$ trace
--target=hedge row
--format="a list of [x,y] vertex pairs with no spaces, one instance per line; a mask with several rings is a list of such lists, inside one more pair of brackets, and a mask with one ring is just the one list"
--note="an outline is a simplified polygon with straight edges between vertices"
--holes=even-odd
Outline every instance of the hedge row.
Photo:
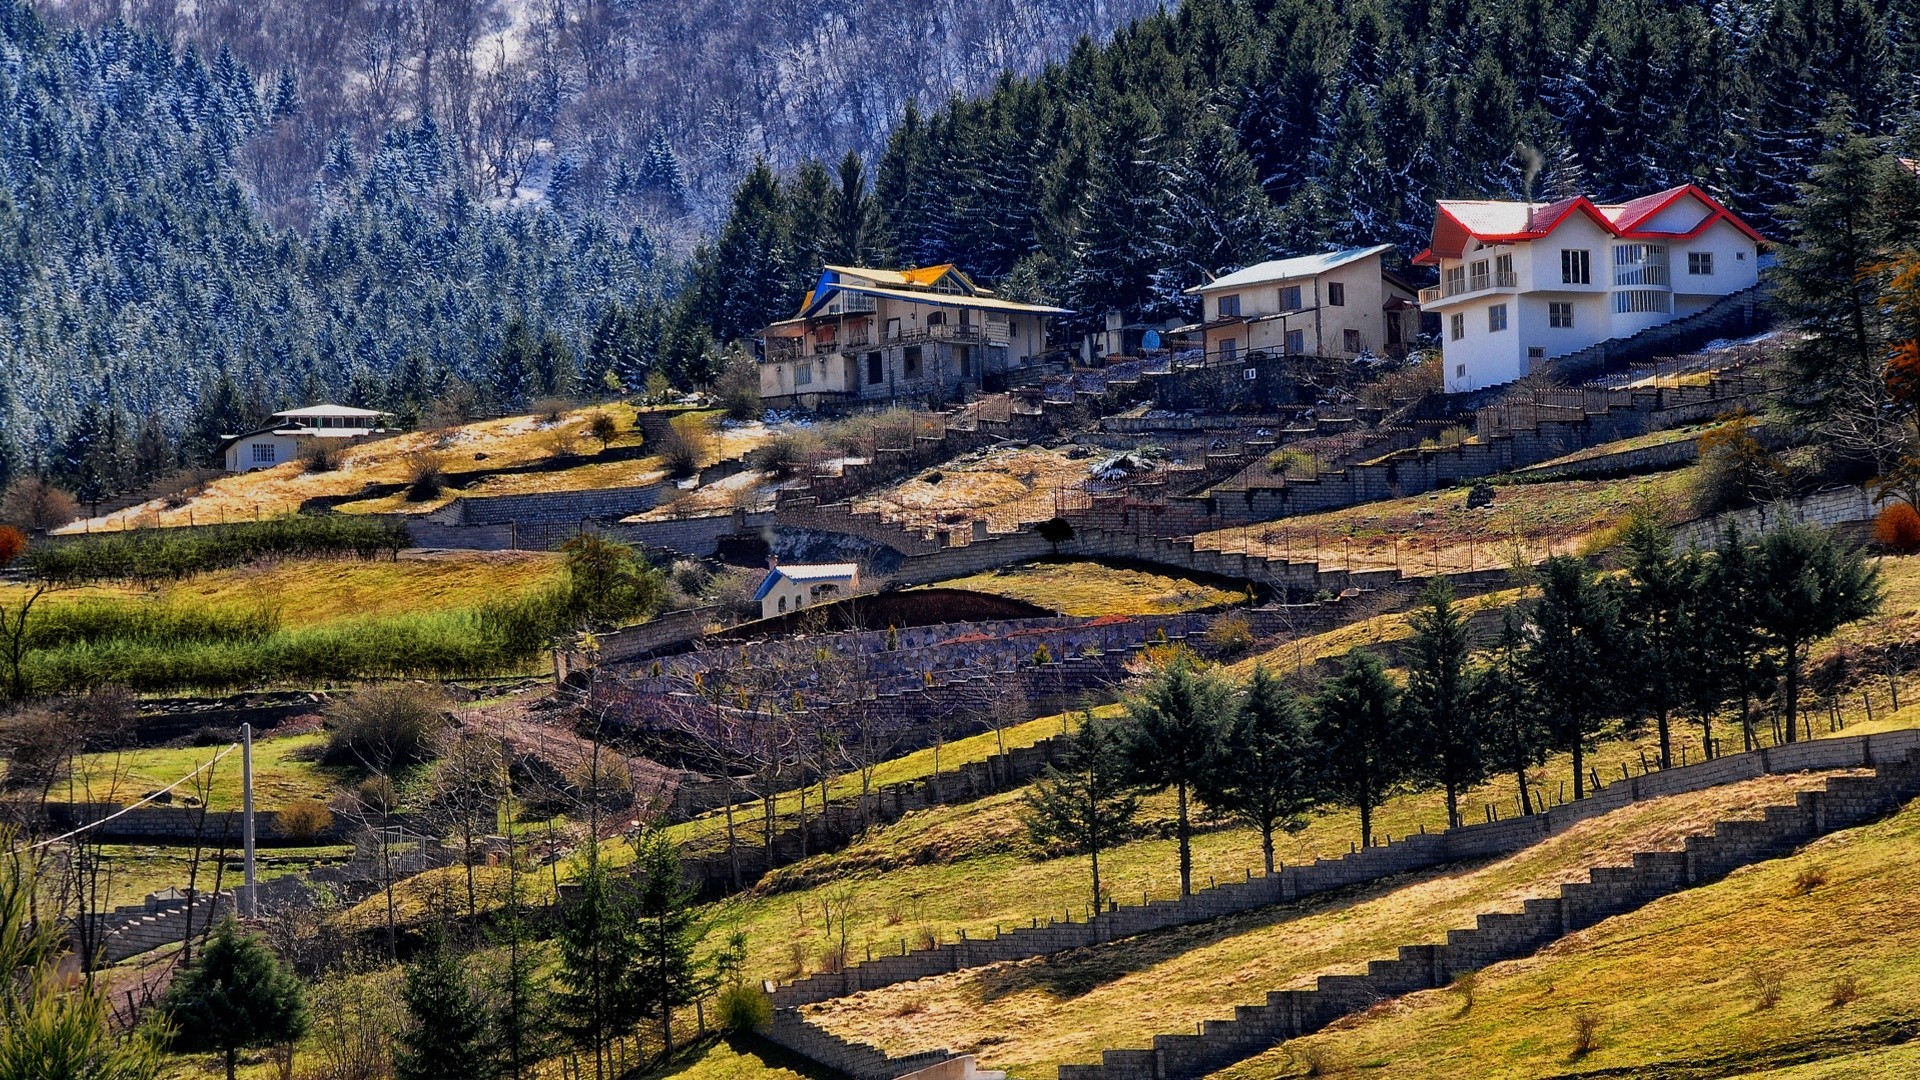
[[353,555],[364,560],[395,553],[413,544],[404,524],[356,515],[299,514],[264,521],[185,529],[151,529],[102,535],[37,549],[28,555],[28,572],[37,577],[66,584],[111,580],[159,581],[184,579],[200,573],[264,559]]

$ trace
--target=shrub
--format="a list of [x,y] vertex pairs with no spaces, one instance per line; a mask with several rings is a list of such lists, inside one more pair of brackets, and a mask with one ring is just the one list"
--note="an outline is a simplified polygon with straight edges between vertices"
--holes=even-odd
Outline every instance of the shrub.
[[1792,889],[1792,895],[1801,896],[1810,894],[1818,888],[1826,884],[1828,880],[1826,867],[1817,865],[1801,869],[1796,876]]
[[1695,513],[1705,515],[1752,504],[1784,490],[1787,480],[1786,471],[1774,454],[1754,437],[1752,418],[1743,415],[1732,418],[1726,424],[1703,433],[1698,440],[1700,466],[1693,484],[1692,500]]
[[562,545],[569,577],[568,605],[572,614],[597,624],[616,624],[632,618],[650,615],[665,602],[668,582],[663,574],[635,556],[631,548],[592,533],[582,532]]
[[26,536],[20,529],[10,525],[0,525],[0,569],[9,566],[28,550],[28,542]]
[[1836,1008],[1843,1007],[1857,1000],[1862,994],[1857,978],[1852,975],[1844,975],[1834,981],[1829,990],[1828,998],[1830,1006]]
[[717,998],[719,1022],[723,1029],[735,1032],[746,1032],[762,1027],[771,1022],[773,1014],[771,1001],[763,989],[750,984],[744,983],[722,987]]
[[363,559],[392,554],[413,544],[404,525],[357,515],[333,514],[298,514],[264,521],[231,524],[194,530],[150,530],[100,535],[32,552],[28,562],[33,575],[67,585],[122,578],[140,581],[180,580],[206,571],[273,558],[307,558],[350,555]]
[[80,506],[72,495],[42,477],[24,476],[13,481],[0,498],[0,519],[31,530],[49,530],[72,521],[80,515]]
[[620,428],[613,416],[603,411],[596,411],[589,417],[586,429],[586,434],[600,444],[603,450],[620,435]]
[[1898,501],[1889,505],[1876,516],[1873,531],[1873,538],[1875,542],[1888,550],[1902,554],[1911,554],[1920,550],[1920,512],[1904,501]]
[[1477,971],[1468,970],[1457,975],[1452,984],[1452,989],[1459,995],[1461,1002],[1458,1014],[1463,1016],[1471,1011],[1475,1003],[1477,984]]
[[443,491],[447,482],[444,455],[430,450],[417,450],[407,455],[405,460],[407,481],[405,496],[408,501],[425,501],[438,497]]
[[1784,978],[1778,969],[1768,965],[1755,965],[1748,970],[1748,983],[1754,999],[1754,1007],[1757,1012],[1771,1009],[1778,1004],[1782,993]]
[[645,380],[644,398],[647,403],[656,405],[665,403],[674,395],[671,381],[664,372],[656,369],[649,372]]
[[296,450],[296,458],[301,464],[304,471],[310,473],[322,473],[336,471],[340,466],[344,449],[337,440],[317,438],[302,439]]
[[1315,467],[1315,459],[1309,455],[1297,450],[1280,450],[1270,455],[1266,463],[1269,473],[1276,476],[1311,474],[1317,471]]
[[533,414],[543,422],[551,424],[560,422],[564,415],[574,407],[574,402],[563,396],[548,396],[536,401],[533,406]]
[[277,820],[280,831],[289,838],[304,842],[328,831],[333,825],[333,815],[325,803],[311,799],[302,799],[287,805],[278,812]]
[[755,360],[743,349],[732,347],[724,358],[721,373],[713,385],[713,392],[729,418],[739,420],[753,419],[761,415],[762,405],[759,390],[759,373]]
[[1216,619],[1203,636],[1206,643],[1217,655],[1234,656],[1244,652],[1252,646],[1254,638],[1250,621],[1243,613],[1229,612]]
[[669,422],[668,431],[658,450],[672,474],[678,477],[693,476],[712,456],[714,439],[706,417],[694,414],[677,416]]
[[603,750],[596,758],[588,757],[566,772],[566,778],[576,798],[583,804],[609,810],[623,809],[633,804],[634,797],[632,774],[626,759],[619,754]]
[[1577,1059],[1591,1054],[1597,1047],[1598,1016],[1591,1011],[1586,1009],[1575,1009],[1569,1016],[1573,1034],[1572,1058]]
[[341,763],[356,763],[381,772],[422,763],[433,758],[438,738],[446,724],[443,712],[446,703],[436,690],[417,683],[362,689],[327,710],[329,760]]
[[670,567],[669,574],[674,584],[683,593],[691,597],[697,597],[706,589],[713,576],[701,563],[691,559],[681,559],[673,562]]
[[1032,662],[1036,665],[1042,665],[1051,664],[1053,660],[1052,654],[1046,645],[1042,643],[1035,650],[1032,656]]
[[72,717],[48,708],[30,706],[0,719],[0,758],[5,768],[0,777],[0,787],[17,790],[29,789],[44,790],[65,774],[73,756],[81,751],[85,734]]
[[774,436],[748,452],[744,459],[748,467],[769,474],[785,477],[795,474],[805,460],[811,447],[811,440],[792,433],[784,433]]

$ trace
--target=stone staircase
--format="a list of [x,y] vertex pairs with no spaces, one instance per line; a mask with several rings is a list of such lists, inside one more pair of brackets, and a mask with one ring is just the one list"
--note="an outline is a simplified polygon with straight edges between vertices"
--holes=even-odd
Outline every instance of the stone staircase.
[[[185,939],[190,931],[204,931],[216,919],[234,910],[235,894],[231,889],[216,894],[208,893],[196,897],[190,907],[186,899],[166,900],[151,898],[144,904],[124,906],[91,917],[91,947],[96,951],[98,963],[111,964]],[[75,933],[75,947],[82,947],[81,936]]]
[[904,1057],[891,1057],[872,1047],[841,1038],[803,1020],[792,1010],[779,1010],[760,1034],[781,1047],[854,1080],[893,1080],[949,1061],[955,1056],[945,1049],[925,1052]]
[[1315,989],[1270,992],[1264,1004],[1238,1007],[1232,1019],[1205,1021],[1197,1033],[1156,1035],[1150,1049],[1106,1050],[1099,1065],[1062,1065],[1059,1080],[1176,1080],[1203,1077],[1285,1041],[1319,1031],[1335,1021],[1397,996],[1447,986],[1457,975],[1531,954],[1557,939],[1688,888],[1717,880],[1741,867],[1785,854],[1822,835],[1863,824],[1894,810],[1920,792],[1920,753],[1879,767],[1871,777],[1834,777],[1823,791],[1801,792],[1793,806],[1767,806],[1762,820],[1722,820],[1710,834],[1689,836],[1682,851],[1636,852],[1631,866],[1593,868],[1587,882],[1563,885],[1557,897],[1525,900],[1522,912],[1479,915],[1474,928],[1448,931],[1445,943],[1401,946],[1395,959],[1370,961],[1366,975],[1321,975]]

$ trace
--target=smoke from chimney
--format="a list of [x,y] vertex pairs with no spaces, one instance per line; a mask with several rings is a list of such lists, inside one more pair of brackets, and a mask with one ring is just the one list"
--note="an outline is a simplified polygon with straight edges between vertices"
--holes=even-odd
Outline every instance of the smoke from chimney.
[[1526,203],[1532,204],[1534,185],[1544,166],[1544,157],[1535,147],[1523,142],[1517,145],[1517,153],[1524,162],[1523,175],[1523,198]]

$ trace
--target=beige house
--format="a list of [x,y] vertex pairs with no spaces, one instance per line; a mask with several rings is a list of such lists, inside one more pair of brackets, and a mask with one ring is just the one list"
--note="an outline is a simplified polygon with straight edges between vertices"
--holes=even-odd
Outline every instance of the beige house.
[[852,563],[775,565],[770,566],[753,599],[761,605],[763,618],[771,618],[804,608],[843,599],[856,593],[859,587],[858,565]]
[[1202,301],[1201,323],[1182,329],[1203,339],[1208,360],[1229,363],[1248,352],[1349,358],[1367,354],[1402,354],[1420,330],[1416,289],[1385,268],[1382,257],[1393,249],[1389,244],[1258,263],[1185,291]]
[[1067,310],[1000,299],[949,263],[900,271],[827,265],[796,316],[768,327],[761,334],[760,391],[768,406],[814,408],[822,404],[953,400],[968,390],[991,386],[1034,365],[1047,346],[1047,320]]

